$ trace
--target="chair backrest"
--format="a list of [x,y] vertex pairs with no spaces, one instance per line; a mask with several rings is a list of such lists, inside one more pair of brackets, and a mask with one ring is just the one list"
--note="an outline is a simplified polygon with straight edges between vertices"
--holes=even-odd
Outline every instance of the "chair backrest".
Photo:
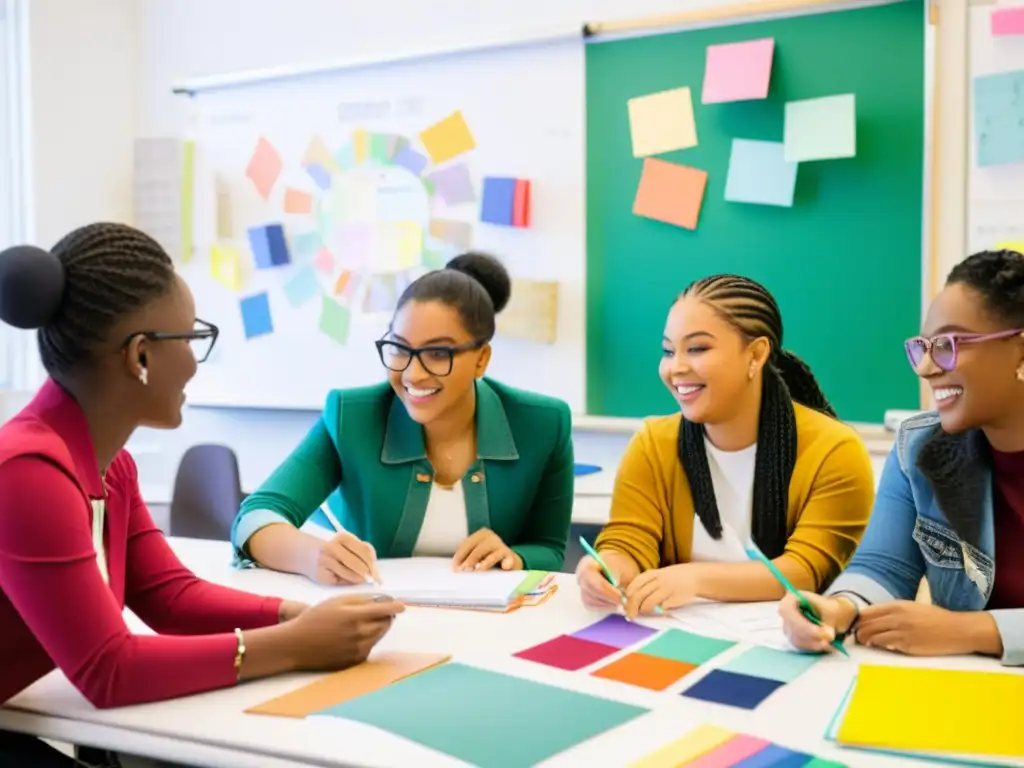
[[227,446],[215,444],[199,444],[189,448],[182,457],[176,476],[170,511],[170,535],[213,540],[229,540],[231,526],[243,498],[237,458],[232,449]]

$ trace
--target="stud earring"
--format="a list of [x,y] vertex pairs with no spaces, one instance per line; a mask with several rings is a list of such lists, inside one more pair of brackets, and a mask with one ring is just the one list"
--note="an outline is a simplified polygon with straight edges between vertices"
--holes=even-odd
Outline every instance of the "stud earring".
[[1024,383],[1024,363],[1021,363],[1018,367],[1016,371],[1016,377],[1018,381]]
[[755,376],[756,371],[754,365],[749,368],[748,375],[748,379],[752,381]]
[[146,368],[142,368],[138,376],[139,380],[144,386],[148,385],[148,372]]

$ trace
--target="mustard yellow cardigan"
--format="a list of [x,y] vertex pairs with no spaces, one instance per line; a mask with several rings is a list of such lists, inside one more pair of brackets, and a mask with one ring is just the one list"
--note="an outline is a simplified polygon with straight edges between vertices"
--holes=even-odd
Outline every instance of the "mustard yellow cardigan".
[[[857,547],[868,522],[874,498],[875,480],[870,458],[861,439],[852,427],[794,402],[797,432],[797,457],[789,488],[787,555],[803,565],[813,577],[820,592],[842,571]],[[689,561],[696,517],[689,485],[677,454],[681,414],[648,419],[631,441],[619,467],[612,498],[611,518],[597,539],[597,549],[617,551],[634,559],[641,571]]]

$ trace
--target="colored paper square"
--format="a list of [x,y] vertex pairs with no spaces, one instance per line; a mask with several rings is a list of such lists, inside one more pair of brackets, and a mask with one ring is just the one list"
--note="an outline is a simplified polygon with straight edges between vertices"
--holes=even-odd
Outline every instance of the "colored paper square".
[[633,157],[643,157],[697,146],[698,142],[690,87],[684,87],[632,98],[627,101],[633,152]]
[[251,181],[258,194],[263,200],[267,200],[283,168],[283,161],[275,148],[265,137],[261,136],[251,156],[245,172],[246,177]]
[[313,137],[308,144],[301,163],[304,166],[313,165],[317,165],[329,172],[334,172],[339,170],[335,160],[323,140],[319,137]]
[[350,321],[350,312],[347,308],[328,296],[323,296],[319,324],[319,330],[333,340],[342,345],[346,344],[348,340]]
[[447,261],[446,254],[431,250],[424,250],[422,262],[426,268],[433,270],[444,268]]
[[322,190],[327,191],[331,186],[331,175],[329,171],[322,166],[315,164],[304,166],[304,169],[316,185]]
[[364,312],[372,314],[390,312],[394,309],[397,299],[397,292],[396,279],[393,273],[373,275],[365,295],[363,307]]
[[682,693],[684,697],[746,709],[753,709],[784,684],[777,681],[734,673],[713,668],[708,674]]
[[716,656],[734,646],[736,642],[699,635],[676,629],[667,629],[638,650],[643,654],[660,657],[698,666],[707,662]]
[[322,242],[320,232],[313,230],[305,232],[296,233],[291,236],[291,246],[290,251],[296,261],[306,262],[311,261],[322,248]]
[[335,162],[341,171],[349,170],[356,165],[354,145],[352,141],[344,143],[335,153],[334,157]]
[[484,177],[483,186],[480,220],[486,223],[508,226],[513,225],[513,213],[516,184],[516,179],[504,177]]
[[457,110],[450,115],[420,133],[419,138],[435,165],[443,163],[449,160],[475,148],[475,141],[461,112]]
[[974,78],[973,99],[975,140],[976,144],[976,162],[981,167],[1024,162],[1024,100],[1017,95],[1024,92],[1024,69]]
[[321,290],[316,274],[312,266],[304,266],[284,284],[284,292],[291,306],[296,308],[304,304],[319,294]]
[[390,157],[391,143],[391,137],[386,134],[373,133],[369,135],[369,159],[374,162],[379,164],[383,164],[389,161]]
[[848,768],[845,764],[840,763],[836,761],[827,760],[820,757],[811,757],[813,758],[802,767],[805,768]]
[[[630,764],[629,768],[678,768],[691,765],[692,761],[697,760],[735,737],[732,731],[710,724],[703,724],[680,738],[663,746],[654,752]],[[714,768],[721,768],[729,763],[716,763]]]
[[404,222],[398,225],[397,233],[398,266],[402,269],[407,269],[420,263],[423,246],[423,235],[422,228],[417,224],[410,222]]
[[563,635],[514,654],[518,658],[569,671],[576,671],[584,668],[620,650],[615,647],[567,635]]
[[991,32],[992,36],[1011,36],[1024,35],[1024,7],[1008,7],[992,10],[990,18]]
[[694,665],[641,653],[632,653],[615,660],[591,673],[591,676],[616,681],[661,692],[698,667]]
[[633,214],[692,230],[696,229],[707,183],[708,175],[706,171],[650,157],[645,159],[633,207]]
[[256,268],[265,269],[288,264],[290,260],[289,251],[283,227],[277,224],[248,228],[248,237]]
[[523,228],[529,227],[530,223],[530,210],[531,184],[529,180],[519,179],[516,182],[513,207],[513,226]]
[[461,250],[471,249],[473,229],[471,224],[459,221],[438,219],[431,219],[429,226],[429,233],[431,237],[448,243]]
[[742,42],[707,46],[705,72],[702,93],[702,103],[709,104],[768,98],[775,40],[770,38]]
[[273,333],[273,326],[268,295],[265,291],[242,299],[239,304],[243,322],[244,331],[247,339],[250,339]]
[[427,177],[427,181],[431,184],[436,194],[449,206],[476,201],[476,193],[468,167],[461,163],[433,172]]
[[314,259],[314,265],[317,270],[325,274],[329,274],[333,272],[334,266],[334,256],[327,248],[321,248],[317,253]]
[[211,247],[210,262],[210,269],[213,279],[230,290],[235,291],[240,290],[243,278],[241,257],[238,251],[233,247],[215,244]]
[[796,752],[775,744],[769,744],[761,750],[746,758],[736,763],[732,764],[732,768],[802,768],[812,758],[808,754]]
[[621,649],[628,647],[655,634],[657,630],[626,620],[622,615],[612,614],[587,627],[572,633],[573,637],[599,643]]
[[730,672],[761,677],[784,683],[790,683],[821,659],[820,655],[791,652],[760,646],[753,646],[730,660],[720,668]]
[[405,146],[395,154],[392,160],[392,164],[406,169],[414,175],[419,176],[429,163],[428,158],[423,154],[418,152],[409,146]]
[[784,130],[785,160],[789,162],[803,162],[854,157],[856,153],[856,114],[854,93],[786,102],[785,107]]
[[377,244],[377,235],[376,228],[368,225],[355,224],[338,228],[336,235],[336,245],[334,250],[337,258],[346,266],[358,269],[366,268],[372,263],[376,254]]
[[352,144],[354,160],[356,164],[360,164],[366,161],[369,156],[369,145],[370,147],[369,133],[363,129],[358,129],[353,132]]
[[687,768],[721,768],[725,766],[734,766],[741,761],[755,755],[769,746],[770,742],[766,740],[743,734],[738,734],[731,738],[695,760],[687,764]]
[[731,202],[748,203],[789,207],[793,205],[798,164],[785,161],[784,143],[757,140],[733,139],[724,199]]
[[353,282],[354,273],[350,270],[346,269],[342,271],[334,285],[333,292],[335,296],[345,295],[345,293]]
[[285,190],[284,205],[284,212],[292,214],[307,214],[311,212],[313,200],[312,195],[304,191],[291,188]]

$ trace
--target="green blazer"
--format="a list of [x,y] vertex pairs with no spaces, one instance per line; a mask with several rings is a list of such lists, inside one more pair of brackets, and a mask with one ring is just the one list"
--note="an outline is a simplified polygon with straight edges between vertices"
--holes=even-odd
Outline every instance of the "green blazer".
[[[326,501],[346,530],[372,544],[381,558],[411,557],[422,525],[435,473],[427,457],[422,427],[410,418],[388,383],[331,392],[320,417],[303,441],[254,493],[246,498],[231,528],[237,566],[253,566],[244,545],[255,532],[266,525],[285,522],[299,528]],[[522,558],[525,569],[556,570],[562,566],[570,525],[574,491],[574,464],[570,411],[563,401],[513,388],[486,378],[476,381],[477,459],[462,478],[469,533],[489,527]]]

